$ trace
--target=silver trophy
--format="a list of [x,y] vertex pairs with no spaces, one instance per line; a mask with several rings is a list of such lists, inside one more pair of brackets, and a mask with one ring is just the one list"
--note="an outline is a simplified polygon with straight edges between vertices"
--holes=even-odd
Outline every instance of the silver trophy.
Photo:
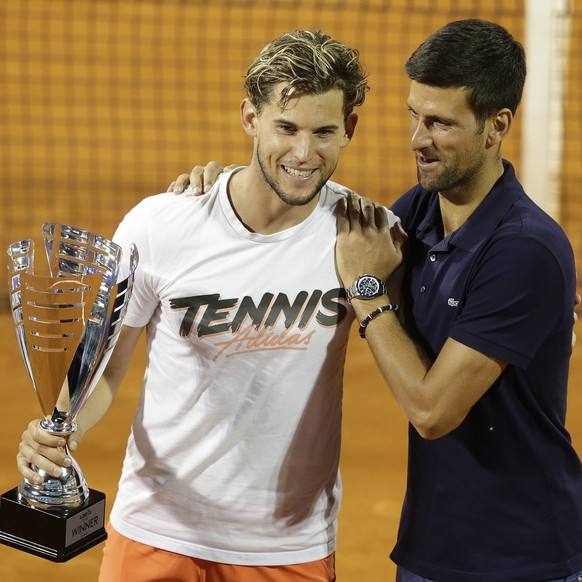
[[[135,245],[130,250],[128,276],[119,282],[122,253],[121,247],[107,239],[85,230],[54,223],[45,223],[42,229],[50,276],[34,275],[34,242],[30,239],[14,242],[7,248],[11,307],[20,351],[45,416],[40,425],[52,435],[67,436],[76,430],[76,419],[99,380],[117,341],[131,294],[138,255]],[[78,464],[74,461],[58,478],[32,466],[43,478],[43,484],[35,484],[24,478],[19,486],[2,495],[0,503],[0,542],[55,561],[65,561],[106,538],[104,527],[105,495],[89,488]]]

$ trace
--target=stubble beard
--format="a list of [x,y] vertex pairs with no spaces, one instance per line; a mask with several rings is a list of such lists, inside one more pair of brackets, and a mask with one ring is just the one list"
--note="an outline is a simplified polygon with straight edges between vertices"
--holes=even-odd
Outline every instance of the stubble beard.
[[425,176],[417,167],[417,179],[419,184],[426,190],[432,192],[438,192],[445,191],[455,186],[461,182],[463,178],[462,174],[455,170],[447,169],[439,176],[432,178]]
[[471,182],[473,177],[477,175],[484,162],[485,154],[477,146],[470,155],[471,159],[471,163],[461,168],[458,164],[448,167],[444,166],[442,171],[439,175],[432,177],[424,175],[421,170],[417,167],[417,180],[421,187],[430,192],[443,192],[457,188],[463,184]]
[[257,154],[257,158],[263,179],[282,201],[291,206],[302,206],[310,203],[319,193],[331,176],[335,170],[335,165],[327,176],[323,178],[317,183],[315,187],[304,196],[300,198],[293,197],[286,193],[274,178],[269,175],[266,168],[266,164],[262,157],[259,148]]

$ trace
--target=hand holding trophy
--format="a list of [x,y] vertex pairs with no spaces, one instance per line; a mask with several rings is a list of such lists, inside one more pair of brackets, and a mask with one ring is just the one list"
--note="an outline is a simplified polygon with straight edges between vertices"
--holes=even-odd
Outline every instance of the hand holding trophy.
[[[42,229],[50,276],[34,275],[34,242],[29,239],[13,243],[7,248],[11,307],[19,348],[44,414],[41,427],[51,434],[66,437],[76,430],[76,419],[101,376],[118,338],[132,289],[138,254],[134,245],[130,251],[128,276],[118,283],[122,251],[118,244],[88,231],[53,223],[45,223]],[[105,495],[88,487],[78,464],[73,460],[71,467],[64,468],[59,478],[31,466],[44,479],[39,485],[24,478],[19,486],[2,495],[0,503],[0,542],[54,561],[65,561],[107,538],[104,527]]]

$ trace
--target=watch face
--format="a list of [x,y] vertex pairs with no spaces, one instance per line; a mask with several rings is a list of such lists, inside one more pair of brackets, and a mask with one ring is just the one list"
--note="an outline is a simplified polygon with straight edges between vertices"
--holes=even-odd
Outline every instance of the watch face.
[[380,294],[380,282],[377,278],[369,276],[363,276],[358,280],[357,287],[357,291],[360,296],[369,298],[377,296]]

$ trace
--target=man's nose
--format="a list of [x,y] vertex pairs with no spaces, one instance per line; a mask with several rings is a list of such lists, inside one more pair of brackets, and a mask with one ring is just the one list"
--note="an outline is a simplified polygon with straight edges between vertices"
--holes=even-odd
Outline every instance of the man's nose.
[[293,146],[293,153],[297,160],[301,162],[307,161],[310,159],[315,148],[314,137],[309,135],[298,134],[295,138]]
[[418,120],[412,128],[410,140],[410,148],[415,151],[425,148],[431,145],[432,139],[429,131],[425,124]]

